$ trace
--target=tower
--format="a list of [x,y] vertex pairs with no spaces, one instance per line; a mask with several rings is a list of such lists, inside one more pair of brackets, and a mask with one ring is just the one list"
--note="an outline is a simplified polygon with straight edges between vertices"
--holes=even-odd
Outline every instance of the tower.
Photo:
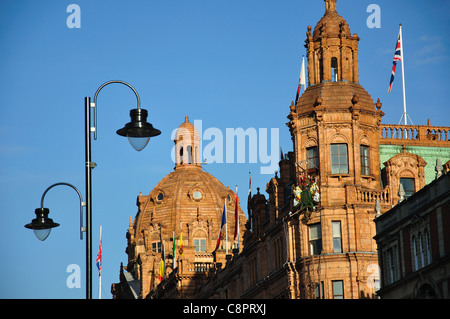
[[351,33],[347,22],[337,13],[336,0],[325,0],[325,13],[313,30],[308,25],[305,46],[307,50],[309,86],[295,105],[290,105],[289,126],[294,146],[294,151],[298,178],[310,176],[316,180],[320,188],[320,206],[298,224],[299,242],[295,253],[297,261],[296,266],[301,277],[300,298],[332,297],[357,298],[374,294],[373,282],[368,284],[372,272],[366,270],[377,265],[376,245],[373,239],[375,228],[373,220],[375,216],[375,203],[377,199],[383,204],[387,205],[389,193],[381,188],[380,176],[379,133],[383,113],[380,109],[382,103],[375,104],[369,94],[359,83],[358,60],[358,35]]

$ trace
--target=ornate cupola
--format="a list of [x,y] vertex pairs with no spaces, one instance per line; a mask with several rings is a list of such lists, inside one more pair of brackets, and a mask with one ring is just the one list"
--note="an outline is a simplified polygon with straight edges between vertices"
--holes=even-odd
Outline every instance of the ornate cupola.
[[176,168],[187,167],[191,167],[193,166],[200,167],[201,160],[200,159],[200,139],[199,134],[197,130],[193,124],[189,122],[188,116],[186,114],[185,121],[179,127],[176,132],[174,140],[175,146],[175,158]]
[[308,62],[309,84],[313,85],[325,82],[333,82],[346,81],[355,83],[359,83],[358,64],[358,44],[359,38],[357,34],[351,35],[350,29],[345,19],[340,16],[336,10],[336,0],[325,0],[326,11],[323,17],[317,24],[312,34],[310,25],[308,27],[306,43]]

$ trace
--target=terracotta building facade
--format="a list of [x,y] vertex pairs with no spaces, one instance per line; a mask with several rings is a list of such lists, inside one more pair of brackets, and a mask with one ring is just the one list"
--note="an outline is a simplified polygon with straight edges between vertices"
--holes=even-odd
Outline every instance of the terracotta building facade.
[[[175,135],[175,157],[176,161],[174,170],[161,180],[148,195],[139,195],[137,199],[138,212],[135,218],[131,218],[127,234],[127,248],[128,262],[126,266],[121,265],[120,276],[120,283],[111,285],[114,298],[160,298],[166,294],[158,292],[158,287],[170,286],[170,278],[178,278],[172,294],[165,297],[176,297],[191,298],[195,296],[204,273],[219,263],[225,263],[226,251],[238,247],[237,242],[222,240],[218,250],[214,253],[225,207],[227,219],[234,220],[236,205],[236,195],[230,188],[226,187],[210,174],[202,170],[199,158],[199,133],[186,115],[185,121],[179,126]],[[238,241],[242,242],[242,237],[245,227],[246,217],[238,204],[240,220]],[[234,224],[229,222],[228,232],[234,235]],[[169,290],[163,289],[163,293]]]
[[[308,62],[308,87],[298,100],[287,108],[287,126],[291,135],[293,150],[284,155],[279,163],[279,170],[268,182],[264,192],[259,187],[248,203],[248,221],[240,208],[239,246],[221,247],[213,255],[225,199],[231,221],[236,204],[234,192],[202,170],[196,153],[199,139],[195,129],[187,120],[179,128],[189,132],[189,140],[182,133],[175,138],[177,163],[174,171],[161,181],[148,196],[138,196],[138,212],[128,231],[128,265],[120,270],[120,282],[112,286],[113,298],[229,298],[344,299],[377,298],[376,290],[380,287],[379,257],[376,240],[375,218],[390,210],[402,198],[418,191],[435,178],[435,162],[442,162],[442,172],[450,170],[450,127],[382,125],[383,112],[380,100],[375,101],[359,82],[358,34],[352,34],[346,20],[337,13],[336,0],[325,0],[325,13],[314,28],[307,27],[305,45]],[[178,268],[160,282],[156,277],[159,270],[160,251],[153,248],[161,237],[168,242],[175,232],[176,241],[180,236],[180,221],[186,238],[186,248],[178,263]],[[199,248],[199,239],[204,239],[207,249]],[[196,190],[202,194],[201,200],[196,199]]]

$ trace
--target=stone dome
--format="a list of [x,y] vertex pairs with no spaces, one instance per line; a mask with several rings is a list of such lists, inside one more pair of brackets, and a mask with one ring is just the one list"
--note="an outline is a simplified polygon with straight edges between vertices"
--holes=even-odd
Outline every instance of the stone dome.
[[345,82],[328,82],[315,85],[308,87],[299,99],[297,105],[297,113],[302,114],[311,112],[317,109],[331,109],[335,110],[342,109],[348,109],[351,107],[367,111],[375,112],[375,105],[373,100],[369,93],[359,84],[343,81]]
[[[169,238],[173,230],[179,232],[181,221],[185,232],[188,230],[184,228],[188,223],[192,227],[195,223],[203,232],[202,236],[210,240],[207,244],[207,252],[214,251],[214,246],[221,223],[225,200],[227,204],[227,212],[229,239],[234,233],[235,194],[230,188],[226,187],[212,175],[203,171],[201,167],[194,165],[182,165],[164,177],[147,196],[141,195],[138,198],[139,213],[135,222],[135,232],[138,237],[151,224],[162,224],[163,232],[167,232]],[[240,224],[245,225],[247,218],[239,206]],[[195,230],[191,235],[195,237]],[[242,232],[244,227],[239,227]]]
[[321,36],[338,37],[341,33],[342,36],[351,37],[350,27],[344,18],[340,16],[336,10],[336,0],[325,0],[326,6],[326,10],[324,15],[319,21],[314,29],[313,38],[316,39]]

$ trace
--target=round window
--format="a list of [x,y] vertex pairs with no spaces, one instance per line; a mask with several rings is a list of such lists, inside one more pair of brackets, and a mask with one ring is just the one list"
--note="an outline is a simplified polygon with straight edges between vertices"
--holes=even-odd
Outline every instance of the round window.
[[164,197],[163,193],[159,193],[157,196],[157,200],[160,201],[162,201]]
[[200,200],[202,197],[202,193],[199,191],[197,190],[193,192],[193,198],[197,200]]

